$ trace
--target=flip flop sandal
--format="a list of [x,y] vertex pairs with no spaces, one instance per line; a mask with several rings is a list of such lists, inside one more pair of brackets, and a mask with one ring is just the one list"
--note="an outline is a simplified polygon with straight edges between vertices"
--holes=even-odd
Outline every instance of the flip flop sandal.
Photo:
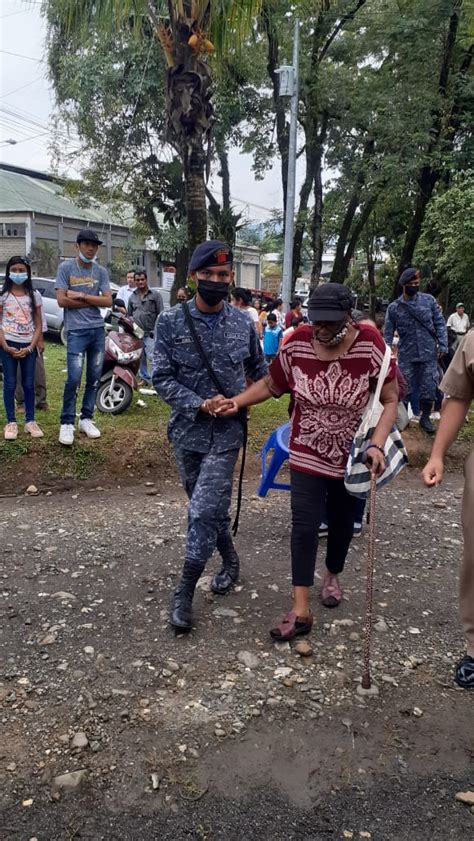
[[310,612],[307,618],[301,619],[292,611],[285,616],[280,624],[273,626],[270,630],[270,634],[273,639],[283,642],[291,639],[298,635],[306,635],[311,631],[313,623],[313,616]]

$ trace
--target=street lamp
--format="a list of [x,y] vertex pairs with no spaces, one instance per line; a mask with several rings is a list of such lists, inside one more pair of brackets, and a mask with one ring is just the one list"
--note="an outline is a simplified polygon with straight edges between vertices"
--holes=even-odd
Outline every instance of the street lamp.
[[283,97],[291,97],[288,160],[287,191],[286,204],[284,250],[282,276],[282,297],[285,311],[289,308],[291,297],[294,222],[297,131],[298,99],[299,29],[299,20],[296,19],[294,28],[293,61],[292,66],[284,65],[278,71],[280,78],[279,94]]
[[1,145],[16,145],[17,143],[17,141],[13,139],[6,139],[5,141],[1,141],[0,144]]

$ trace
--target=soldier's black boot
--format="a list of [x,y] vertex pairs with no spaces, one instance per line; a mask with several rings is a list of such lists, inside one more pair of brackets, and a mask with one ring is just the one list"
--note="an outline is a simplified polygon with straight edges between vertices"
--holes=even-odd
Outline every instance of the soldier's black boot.
[[196,585],[202,572],[203,566],[195,566],[186,561],[183,570],[181,580],[175,591],[171,605],[170,624],[178,631],[190,631],[192,627],[192,602]]
[[238,579],[239,573],[240,562],[229,531],[218,535],[216,546],[223,560],[223,564],[221,569],[213,578],[211,584],[211,590],[215,593],[221,595],[227,594]]
[[431,411],[433,406],[432,401],[428,400],[421,400],[420,403],[421,410],[421,415],[419,423],[420,426],[426,433],[431,435],[435,433],[435,428],[430,418]]

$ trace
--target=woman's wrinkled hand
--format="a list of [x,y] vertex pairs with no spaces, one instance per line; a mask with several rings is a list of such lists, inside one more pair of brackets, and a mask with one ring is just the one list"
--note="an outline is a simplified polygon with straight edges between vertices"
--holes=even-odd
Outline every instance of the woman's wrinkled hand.
[[384,454],[374,447],[372,447],[366,451],[366,462],[370,470],[372,476],[378,477],[382,475],[386,468],[386,463]]
[[230,417],[235,415],[239,412],[239,407],[234,399],[226,399],[222,402],[221,402],[216,411],[216,414],[220,417]]

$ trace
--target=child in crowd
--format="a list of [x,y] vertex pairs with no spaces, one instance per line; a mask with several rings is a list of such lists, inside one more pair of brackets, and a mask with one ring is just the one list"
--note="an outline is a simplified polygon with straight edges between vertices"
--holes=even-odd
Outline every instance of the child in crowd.
[[4,440],[15,440],[19,434],[15,414],[15,392],[17,380],[17,366],[20,365],[25,402],[25,431],[35,438],[43,437],[43,433],[35,420],[35,374],[37,347],[42,338],[41,295],[33,290],[30,266],[26,258],[15,256],[8,261],[5,274],[5,280],[0,296],[0,356],[3,368],[3,393],[7,422],[4,431]]
[[283,335],[283,330],[277,323],[277,316],[272,312],[267,315],[267,322],[264,330],[263,343],[263,348],[265,359],[268,363],[272,362],[275,358],[280,348]]

